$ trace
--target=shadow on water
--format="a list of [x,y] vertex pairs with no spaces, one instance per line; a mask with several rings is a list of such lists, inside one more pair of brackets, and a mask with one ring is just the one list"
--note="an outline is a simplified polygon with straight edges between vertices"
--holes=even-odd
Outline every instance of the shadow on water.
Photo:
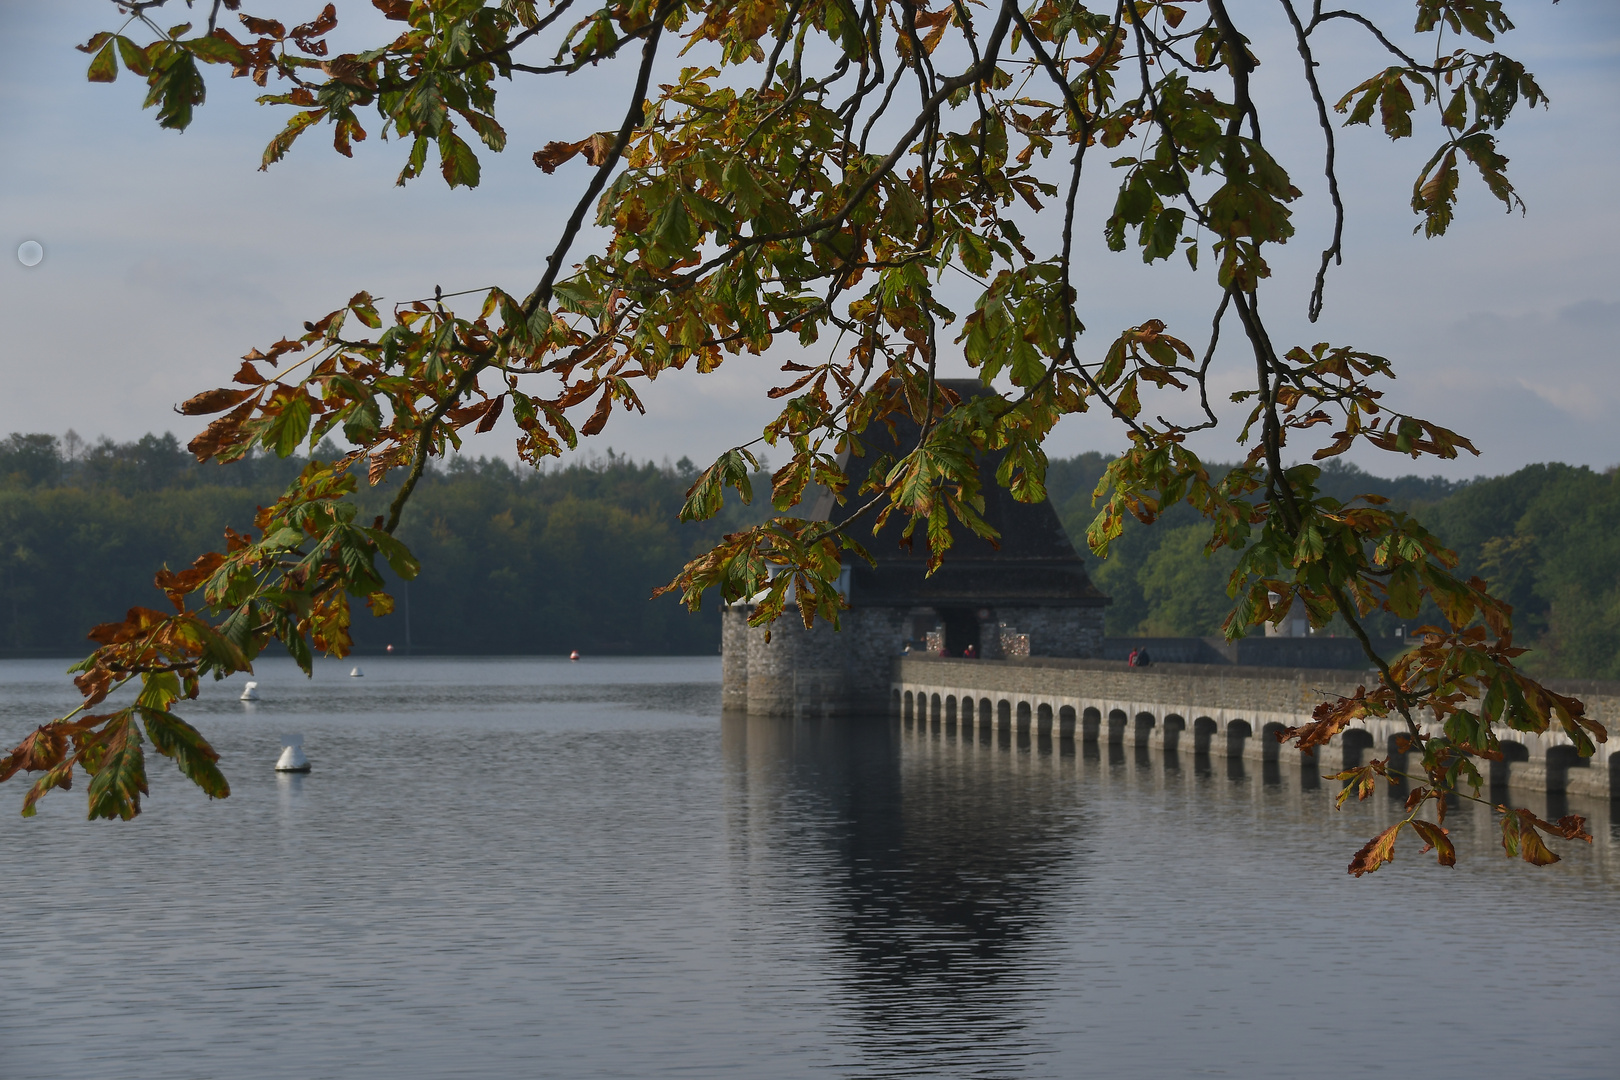
[[[916,741],[903,738],[893,723],[829,720],[794,721],[728,715],[722,724],[735,795],[734,825],[741,836],[752,833],[781,807],[812,802],[822,809],[816,841],[829,852],[830,934],[836,942],[844,1003],[871,1075],[1008,1075],[1044,1051],[1024,1018],[1053,972],[1039,954],[1041,937],[1050,931],[1053,879],[1081,857],[1074,839],[1079,789],[1041,771],[1017,768],[1032,756],[1028,746],[994,753],[932,734]],[[1050,739],[1036,756],[1052,760]],[[912,754],[933,758],[925,763],[907,761]]]

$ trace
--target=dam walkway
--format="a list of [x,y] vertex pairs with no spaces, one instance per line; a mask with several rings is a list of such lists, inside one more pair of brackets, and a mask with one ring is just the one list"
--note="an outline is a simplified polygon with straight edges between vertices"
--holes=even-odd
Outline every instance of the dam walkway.
[[[1133,669],[1118,661],[1036,658],[991,661],[908,655],[896,660],[889,707],[907,727],[925,725],[972,735],[997,732],[1297,765],[1327,775],[1389,754],[1392,769],[1418,772],[1417,755],[1402,755],[1396,738],[1407,730],[1399,718],[1364,718],[1308,758],[1275,737],[1280,730],[1309,721],[1313,708],[1327,696],[1348,696],[1373,676],[1354,671],[1169,663]],[[1620,737],[1598,746],[1596,756],[1582,759],[1561,729],[1541,734],[1502,730],[1499,734],[1505,761],[1490,763],[1489,785],[1604,799],[1620,798]],[[1582,698],[1591,716],[1614,733],[1620,724],[1620,683],[1548,680],[1550,688]]]

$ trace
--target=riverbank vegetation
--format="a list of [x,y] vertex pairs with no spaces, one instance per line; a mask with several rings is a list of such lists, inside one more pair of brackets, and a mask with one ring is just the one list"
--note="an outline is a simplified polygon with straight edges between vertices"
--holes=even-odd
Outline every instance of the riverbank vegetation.
[[[427,474],[400,531],[425,566],[390,617],[356,619],[353,633],[361,652],[391,644],[423,653],[534,653],[698,654],[715,652],[719,637],[717,607],[688,615],[671,598],[648,599],[694,555],[745,522],[735,501],[719,519],[681,524],[677,512],[698,472],[691,462],[638,463],[609,451],[599,459],[541,471],[489,459],[455,459]],[[304,462],[259,454],[229,467],[197,462],[167,433],[125,444],[13,433],[0,451],[0,654],[73,655],[88,650],[82,631],[135,605],[156,602],[151,567],[179,564],[276,498]],[[1545,675],[1620,679],[1620,475],[1560,464],[1532,465],[1509,475],[1461,482],[1432,477],[1377,478],[1349,465],[1330,463],[1321,477],[1323,492],[1344,500],[1369,491],[1425,518],[1458,553],[1465,569],[1486,577],[1515,608],[1519,640],[1534,647],[1527,662]],[[1215,636],[1233,603],[1225,588],[1237,555],[1227,549],[1206,556],[1207,531],[1195,510],[1181,504],[1152,527],[1129,524],[1105,561],[1087,556],[1092,577],[1113,600],[1107,619],[1112,635]],[[1094,452],[1051,462],[1048,491],[1078,549],[1094,513],[1090,495],[1110,459]],[[1427,611],[1401,623],[1385,611],[1368,616],[1378,634],[1440,618]],[[364,516],[382,512],[393,491],[386,483],[364,494]]]
[[[1319,481],[1322,494],[1344,501],[1366,492],[1386,497],[1390,507],[1420,517],[1459,557],[1462,572],[1489,580],[1494,593],[1513,605],[1516,640],[1531,649],[1522,664],[1542,676],[1620,679],[1620,472],[1554,463],[1529,465],[1510,474],[1463,482],[1411,475],[1391,479],[1372,476],[1351,465],[1329,461]],[[1130,520],[1105,561],[1088,560],[1094,581],[1114,600],[1107,614],[1110,635],[1214,636],[1234,604],[1226,594],[1227,581],[1240,556],[1229,548],[1205,555],[1208,527],[1193,508],[1183,504],[1171,508],[1150,528]],[[1048,488],[1071,537],[1082,537],[1094,514],[1090,492],[1110,460],[1093,452],[1053,464]],[[1428,599],[1413,618],[1401,619],[1385,609],[1366,614],[1362,625],[1379,637],[1444,620]],[[1348,634],[1349,629],[1337,618],[1317,632]]]
[[[424,475],[399,534],[424,563],[422,574],[409,584],[388,577],[398,599],[394,613],[379,619],[358,607],[352,627],[357,649],[374,653],[389,644],[426,653],[557,653],[674,654],[713,653],[720,639],[717,604],[691,616],[671,597],[648,601],[689,559],[741,524],[731,510],[705,523],[679,524],[676,514],[697,472],[690,462],[635,463],[610,451],[588,462],[543,470],[511,467],[501,460],[457,459]],[[306,462],[258,454],[229,466],[197,463],[171,435],[87,445],[46,435],[11,435],[0,450],[0,655],[70,655],[90,652],[85,628],[119,617],[129,606],[166,604],[152,583],[154,567],[185,567],[197,551],[218,545],[225,528],[246,529],[257,507],[271,505]],[[385,511],[398,483],[386,482],[358,494],[361,522]]]

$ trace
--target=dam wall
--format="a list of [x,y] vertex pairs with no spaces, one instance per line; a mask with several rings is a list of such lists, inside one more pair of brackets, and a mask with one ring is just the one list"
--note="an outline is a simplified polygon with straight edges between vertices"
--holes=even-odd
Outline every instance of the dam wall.
[[[1391,768],[1416,774],[1422,768],[1417,756],[1398,753],[1397,737],[1407,732],[1402,720],[1370,717],[1357,721],[1309,758],[1274,737],[1280,730],[1307,722],[1315,706],[1329,696],[1351,696],[1370,676],[1347,670],[1251,667],[1225,664],[1165,664],[1132,669],[1117,661],[1043,658],[988,661],[909,655],[895,660],[889,706],[904,722],[952,727],[962,731],[988,730],[1292,764],[1330,774],[1388,754]],[[1620,797],[1620,739],[1599,744],[1595,756],[1580,759],[1567,735],[1557,728],[1540,734],[1499,729],[1505,761],[1480,763],[1492,788],[1507,787],[1608,799]],[[1589,715],[1613,732],[1620,723],[1620,683],[1548,680],[1553,690],[1582,697]]]

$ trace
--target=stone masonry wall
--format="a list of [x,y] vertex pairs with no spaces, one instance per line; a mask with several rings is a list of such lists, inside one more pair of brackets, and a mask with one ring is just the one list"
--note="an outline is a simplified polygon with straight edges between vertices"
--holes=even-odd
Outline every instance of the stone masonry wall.
[[1356,673],[1338,670],[1236,668],[1228,665],[1177,664],[1130,670],[1117,661],[1064,659],[1043,657],[987,663],[977,661],[907,656],[900,665],[900,680],[956,683],[990,691],[1058,696],[1089,696],[1127,700],[1139,698],[1213,708],[1246,708],[1257,711],[1290,712],[1302,709],[1308,714],[1324,694],[1353,694],[1360,681]]
[[907,610],[897,608],[857,608],[843,613],[843,627],[838,636],[844,638],[849,670],[848,690],[850,695],[849,708],[851,712],[884,711],[895,658],[899,656],[908,637]]
[[1091,658],[1102,656],[1104,609],[1071,607],[1012,607],[998,606],[995,610],[997,620],[1030,635],[1031,654],[1035,657]]
[[722,634],[723,703],[729,707],[745,707],[750,714],[771,716],[836,715],[866,711],[881,713],[885,707],[894,662],[906,641],[907,627],[905,609],[863,608],[844,612],[837,632],[821,621],[807,631],[792,609],[771,628],[771,640],[765,641],[765,629],[746,627],[747,610],[739,605],[727,611]]
[[748,612],[744,605],[731,605],[722,609],[721,620],[722,688],[722,707],[726,709],[742,709],[747,707],[748,673],[748,629],[746,623]]

